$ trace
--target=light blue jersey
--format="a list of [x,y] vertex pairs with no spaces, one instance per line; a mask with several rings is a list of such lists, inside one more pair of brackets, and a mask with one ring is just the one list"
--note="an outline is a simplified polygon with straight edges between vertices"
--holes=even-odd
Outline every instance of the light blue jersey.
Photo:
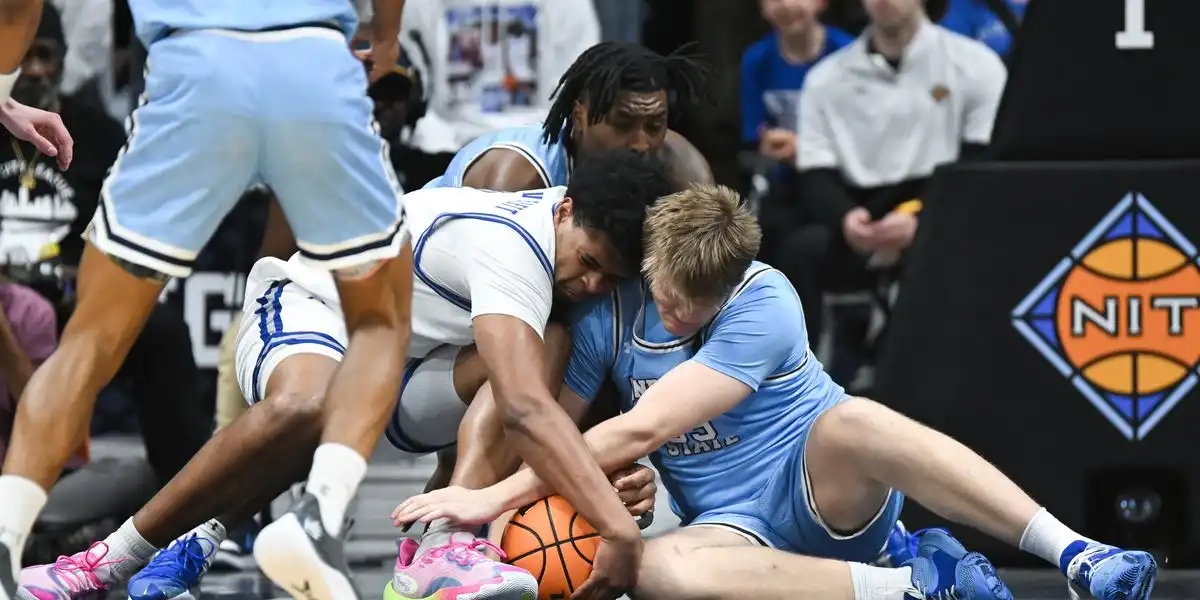
[[546,188],[567,185],[570,177],[571,162],[562,139],[553,145],[542,138],[543,132],[540,124],[502,129],[478,137],[458,151],[443,175],[430,181],[424,188],[447,187],[462,187],[468,169],[486,152],[493,149],[505,149],[517,152],[527,159],[537,170]]
[[733,409],[668,442],[651,456],[672,499],[672,508],[686,524],[723,525],[766,545],[836,558],[870,560],[878,553],[899,510],[898,499],[891,520],[877,518],[858,536],[825,537],[818,519],[809,509],[803,479],[803,446],[815,418],[847,397],[844,390],[827,375],[810,349],[799,299],[786,277],[768,265],[753,262],[740,285],[708,326],[689,338],[676,338],[664,329],[648,288],[640,281],[625,282],[611,295],[580,305],[573,321],[573,352],[566,374],[566,385],[586,400],[593,400],[606,377],[611,377],[620,394],[622,410],[628,412],[648,389],[674,367],[690,359],[743,383],[754,391]]
[[138,38],[147,47],[174,30],[211,29],[225,29],[245,31],[261,31],[285,28],[303,24],[329,23],[337,26],[349,39],[357,29],[358,17],[352,0],[128,0]]

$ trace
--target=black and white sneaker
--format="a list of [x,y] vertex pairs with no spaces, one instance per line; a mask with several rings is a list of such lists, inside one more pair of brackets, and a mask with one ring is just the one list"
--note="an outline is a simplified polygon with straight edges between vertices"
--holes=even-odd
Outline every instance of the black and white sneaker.
[[300,600],[361,600],[353,585],[344,552],[344,538],[331,536],[323,526],[319,504],[315,497],[306,493],[287,513],[261,530],[254,545],[254,556],[263,572],[277,585]]
[[16,600],[18,591],[18,574],[12,571],[12,565],[14,561],[14,556],[19,556],[20,549],[11,548],[8,543],[0,539],[0,600]]

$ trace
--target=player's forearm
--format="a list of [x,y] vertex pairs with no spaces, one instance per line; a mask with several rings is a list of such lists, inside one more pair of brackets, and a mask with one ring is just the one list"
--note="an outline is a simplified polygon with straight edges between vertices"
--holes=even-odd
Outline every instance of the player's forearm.
[[519,411],[506,411],[504,422],[507,437],[534,473],[552,489],[564,496],[605,537],[620,537],[629,534],[630,522],[627,512],[605,475],[593,459],[592,453],[575,426],[563,411],[547,399],[544,405]]
[[[606,475],[610,474],[628,466],[651,452],[671,436],[665,433],[661,436],[650,430],[631,427],[632,421],[622,416],[602,422],[582,436],[594,460]],[[493,490],[502,501],[506,509],[515,509],[529,504],[539,498],[561,491],[543,480],[531,469],[523,469],[495,485]]]
[[372,21],[373,32],[377,40],[390,39],[399,40],[402,14],[405,0],[373,0],[374,14]]
[[[42,0],[0,0],[0,76],[13,73],[20,66],[40,24],[43,3]],[[0,101],[8,97],[8,93],[0,93]]]

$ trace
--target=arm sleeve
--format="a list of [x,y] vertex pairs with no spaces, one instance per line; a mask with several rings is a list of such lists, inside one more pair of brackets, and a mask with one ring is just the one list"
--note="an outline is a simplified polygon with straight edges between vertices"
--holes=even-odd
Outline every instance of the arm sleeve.
[[592,402],[597,395],[613,363],[615,351],[613,346],[615,342],[612,306],[615,296],[610,295],[593,299],[576,307],[571,317],[572,351],[566,371],[565,382],[568,387],[587,402]]
[[1000,57],[989,49],[981,48],[979,54],[968,76],[971,86],[967,95],[962,128],[962,142],[987,145],[990,141],[995,120],[1007,78],[1007,71]]
[[483,315],[498,314],[516,317],[527,324],[542,337],[548,320],[552,301],[552,285],[551,266],[542,251],[531,238],[527,240],[515,227],[504,224],[489,227],[496,232],[479,244],[470,263],[468,279],[470,288],[472,319]]
[[759,127],[766,123],[766,112],[762,94],[762,83],[759,79],[757,70],[758,44],[748,49],[743,55],[741,66],[740,93],[740,106],[742,126],[742,141],[746,144],[756,148],[759,140]]
[[[737,297],[723,310],[714,323],[710,335],[692,360],[741,382],[756,391],[765,379],[781,367],[797,347],[807,348],[807,335],[802,310],[794,291],[782,281],[774,281],[770,284],[748,291]],[[760,276],[773,279],[783,277],[772,273]]]

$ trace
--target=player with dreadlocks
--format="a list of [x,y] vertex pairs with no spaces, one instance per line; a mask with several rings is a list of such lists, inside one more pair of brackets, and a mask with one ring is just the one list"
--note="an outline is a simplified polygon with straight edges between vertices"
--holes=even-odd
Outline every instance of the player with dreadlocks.
[[636,44],[604,42],[587,49],[565,72],[552,96],[553,102],[543,125],[506,128],[478,137],[459,151],[442,176],[431,181],[426,187],[468,187],[506,191],[520,191],[568,184],[573,164],[605,150],[626,148],[655,155],[666,164],[676,185],[682,189],[692,183],[712,183],[712,173],[706,160],[690,142],[667,126],[673,113],[707,103],[712,68],[689,53],[691,44],[665,56]]

